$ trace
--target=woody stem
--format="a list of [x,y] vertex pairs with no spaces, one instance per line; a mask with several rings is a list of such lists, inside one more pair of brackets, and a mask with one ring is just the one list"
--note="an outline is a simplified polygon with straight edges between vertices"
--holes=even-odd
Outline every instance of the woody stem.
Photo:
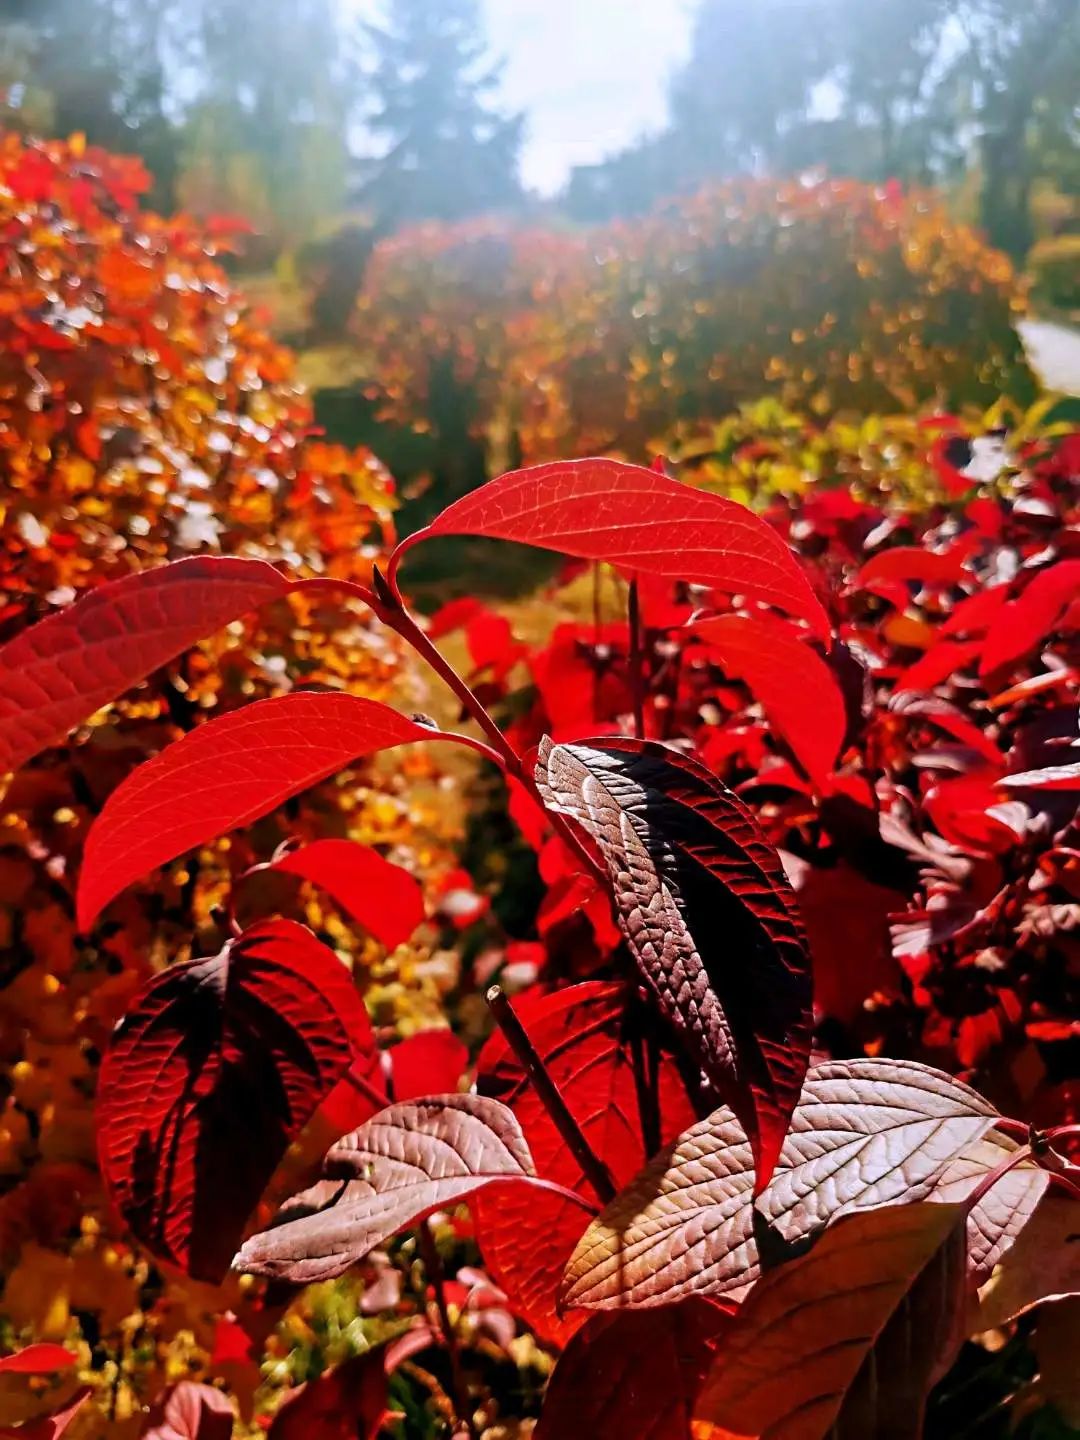
[[601,1203],[606,1205],[615,1197],[616,1189],[606,1166],[593,1150],[513,1008],[509,999],[498,984],[487,989],[486,998],[495,1020],[514,1054],[521,1064],[557,1130],[578,1163]]

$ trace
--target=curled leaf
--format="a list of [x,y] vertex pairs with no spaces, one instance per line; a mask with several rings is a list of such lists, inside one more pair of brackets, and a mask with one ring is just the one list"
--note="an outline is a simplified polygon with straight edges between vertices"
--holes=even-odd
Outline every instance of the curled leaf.
[[249,1239],[234,1260],[235,1269],[306,1283],[338,1276],[375,1247],[438,1208],[453,1205],[494,1181],[535,1180],[534,1166],[521,1129],[511,1111],[491,1098],[455,1093],[390,1106],[331,1148],[325,1159],[324,1179],[283,1206],[271,1228]]
[[364,928],[390,950],[406,941],[425,917],[423,893],[418,881],[403,867],[391,863],[372,848],[345,839],[327,839],[316,841],[281,855],[268,868],[304,879],[324,890]]
[[560,746],[542,742],[535,775],[546,805],[580,822],[598,846],[614,884],[619,922],[642,976],[702,1067],[727,1099],[744,1126],[754,1150],[758,1190],[768,1183],[803,1083],[810,1048],[811,1002],[810,956],[791,885],[748,808],[701,766],[662,745],[604,739]]
[[800,638],[793,626],[772,618],[726,615],[695,624],[692,634],[709,644],[727,676],[744,681],[764,710],[777,734],[785,741],[815,786],[823,787],[834,766],[847,727],[844,698],[833,672],[814,650]]

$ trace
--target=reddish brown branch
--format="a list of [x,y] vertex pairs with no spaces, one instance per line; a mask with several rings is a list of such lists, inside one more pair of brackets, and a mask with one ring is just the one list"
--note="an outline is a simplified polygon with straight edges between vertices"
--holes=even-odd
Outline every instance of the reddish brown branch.
[[488,989],[486,997],[496,1022],[526,1073],[557,1130],[578,1163],[601,1203],[606,1205],[615,1197],[616,1189],[606,1166],[593,1150],[515,1012],[508,998],[497,984]]

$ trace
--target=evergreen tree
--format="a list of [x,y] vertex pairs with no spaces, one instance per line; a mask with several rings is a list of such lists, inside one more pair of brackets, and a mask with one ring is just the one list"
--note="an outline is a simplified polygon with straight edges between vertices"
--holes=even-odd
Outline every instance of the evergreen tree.
[[357,197],[387,230],[426,218],[451,220],[512,205],[520,196],[517,168],[523,125],[522,117],[502,115],[490,99],[500,71],[486,62],[477,0],[388,0],[382,25],[365,25],[375,59],[366,82],[373,103],[365,124],[382,148],[382,155],[363,164]]
[[31,92],[47,98],[52,130],[61,136],[81,131],[93,143],[121,152],[142,154],[157,181],[157,202],[171,204],[178,154],[178,135],[167,110],[167,54],[177,53],[183,7],[182,0],[0,0],[0,39],[22,56],[22,73],[17,77]]

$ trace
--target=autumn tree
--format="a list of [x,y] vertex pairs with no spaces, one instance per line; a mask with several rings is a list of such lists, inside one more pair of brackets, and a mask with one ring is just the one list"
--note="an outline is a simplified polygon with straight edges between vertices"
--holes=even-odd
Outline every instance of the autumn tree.
[[386,229],[428,218],[451,220],[513,204],[520,194],[516,166],[523,132],[523,117],[502,114],[491,100],[500,72],[486,58],[477,0],[389,0],[381,24],[365,25],[373,56],[367,80],[372,102],[366,126],[384,148],[380,156],[363,165],[358,195]]

